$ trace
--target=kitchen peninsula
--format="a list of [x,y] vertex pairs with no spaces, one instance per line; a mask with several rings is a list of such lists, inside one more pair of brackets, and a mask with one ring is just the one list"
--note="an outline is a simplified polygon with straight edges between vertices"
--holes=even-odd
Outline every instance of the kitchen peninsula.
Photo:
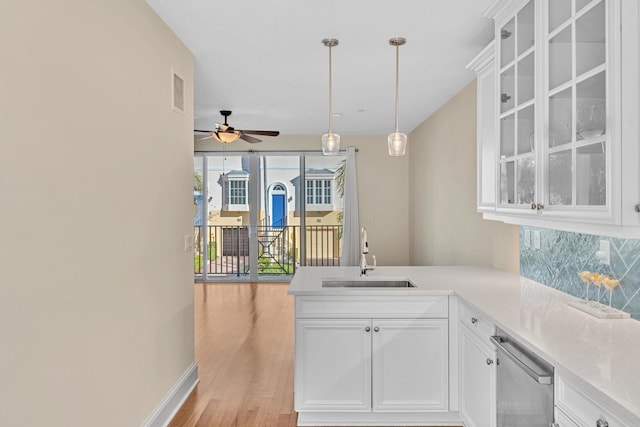
[[379,267],[367,275],[370,280],[405,279],[415,287],[323,287],[323,280],[360,280],[358,267],[302,267],[296,273],[287,292],[295,297],[296,330],[295,403],[300,425],[460,425],[467,420],[460,397],[465,386],[460,376],[459,361],[460,322],[470,313],[478,313],[472,320],[491,331],[500,328],[555,368],[555,402],[556,418],[568,416],[578,425],[597,408],[593,416],[608,420],[610,427],[640,425],[640,372],[636,358],[640,351],[640,322],[632,319],[599,320],[569,306],[567,302],[575,298],[527,279],[495,269],[478,267]]

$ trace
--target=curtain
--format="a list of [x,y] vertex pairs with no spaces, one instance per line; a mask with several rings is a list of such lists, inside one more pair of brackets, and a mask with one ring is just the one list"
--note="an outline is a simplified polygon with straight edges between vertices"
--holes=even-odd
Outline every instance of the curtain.
[[345,183],[343,215],[343,225],[342,248],[340,263],[341,266],[355,266],[359,265],[360,257],[360,234],[358,204],[358,195],[356,165],[356,152],[354,147],[348,147],[345,169]]

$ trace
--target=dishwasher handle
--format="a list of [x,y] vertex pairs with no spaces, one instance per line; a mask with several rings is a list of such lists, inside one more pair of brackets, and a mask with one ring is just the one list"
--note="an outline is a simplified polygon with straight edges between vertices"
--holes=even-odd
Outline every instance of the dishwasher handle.
[[547,372],[540,373],[523,361],[505,345],[508,341],[503,337],[499,336],[491,336],[490,340],[525,372],[538,383],[548,385],[553,384],[553,374],[545,373]]

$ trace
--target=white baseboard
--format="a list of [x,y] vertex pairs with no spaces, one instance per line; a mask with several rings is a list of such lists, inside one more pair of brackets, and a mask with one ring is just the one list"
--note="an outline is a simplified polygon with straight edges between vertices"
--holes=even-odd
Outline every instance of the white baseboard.
[[449,412],[403,412],[393,413],[389,412],[385,413],[365,412],[298,412],[298,426],[364,426],[368,427],[377,426],[461,426],[461,419],[459,414],[456,410]]
[[196,362],[193,362],[176,383],[169,391],[151,414],[147,418],[140,427],[166,427],[173,418],[189,395],[199,382],[198,373],[198,367]]

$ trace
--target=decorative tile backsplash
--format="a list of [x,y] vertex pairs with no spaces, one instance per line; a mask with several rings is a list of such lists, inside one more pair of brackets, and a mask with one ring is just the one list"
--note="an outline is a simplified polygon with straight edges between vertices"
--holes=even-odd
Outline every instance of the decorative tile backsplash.
[[[520,226],[520,274],[525,277],[583,299],[587,298],[587,288],[578,275],[582,270],[603,274],[620,280],[620,286],[613,291],[611,306],[631,314],[633,318],[640,320],[640,240],[615,238],[531,227]],[[600,240],[610,240],[610,265],[600,264],[595,254],[599,249]],[[610,293],[603,286],[599,293],[599,302],[609,306]],[[598,300],[598,289],[593,285],[589,285],[589,300]],[[534,248],[535,232],[540,232],[540,249]],[[525,240],[525,232],[530,238]]]

